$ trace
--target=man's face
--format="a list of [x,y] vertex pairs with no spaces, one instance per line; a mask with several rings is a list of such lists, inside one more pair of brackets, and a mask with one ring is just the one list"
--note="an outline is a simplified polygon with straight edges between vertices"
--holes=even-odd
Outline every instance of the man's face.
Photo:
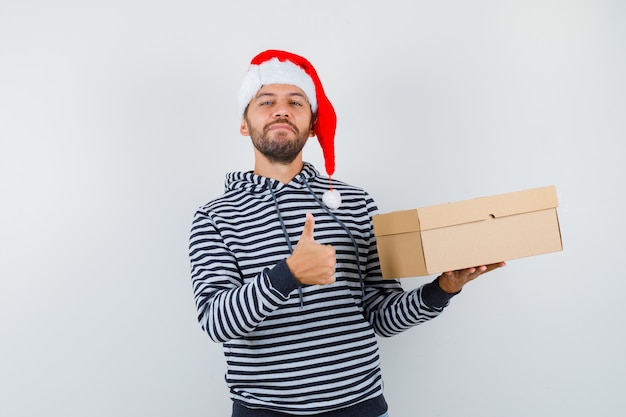
[[314,136],[312,129],[312,111],[307,98],[300,88],[292,85],[278,84],[264,85],[249,104],[240,129],[242,135],[250,136],[255,148],[272,163],[288,164],[295,160],[302,150],[308,138]]

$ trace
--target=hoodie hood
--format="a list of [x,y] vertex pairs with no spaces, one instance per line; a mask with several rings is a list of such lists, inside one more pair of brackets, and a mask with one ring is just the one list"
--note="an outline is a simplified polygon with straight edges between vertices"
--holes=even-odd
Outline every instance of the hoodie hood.
[[227,173],[225,181],[225,191],[245,190],[254,193],[264,193],[269,189],[278,190],[286,186],[298,188],[305,187],[305,183],[315,182],[321,178],[319,171],[310,163],[305,162],[302,169],[288,184],[284,184],[277,180],[255,174],[253,171],[242,171]]

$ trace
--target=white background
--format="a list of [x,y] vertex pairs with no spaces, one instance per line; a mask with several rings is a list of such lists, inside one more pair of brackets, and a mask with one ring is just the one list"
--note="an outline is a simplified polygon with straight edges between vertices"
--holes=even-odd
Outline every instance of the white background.
[[[263,49],[280,48],[304,55],[313,62],[338,113],[336,178],[364,187],[375,197],[382,212],[448,202],[547,185],[557,185],[564,251],[515,261],[469,285],[439,319],[380,343],[386,391],[392,417],[437,416],[620,416],[626,414],[626,315],[623,305],[624,283],[626,90],[626,2],[618,0],[412,1],[153,1],[0,1],[0,414],[4,416],[229,416],[222,350],[202,333],[196,321],[187,260],[188,231],[195,208],[221,194],[225,172],[253,168],[250,139],[239,136],[236,93],[251,58]],[[305,158],[323,169],[318,142],[313,138],[305,149]],[[405,288],[415,288],[433,277],[404,279]]]

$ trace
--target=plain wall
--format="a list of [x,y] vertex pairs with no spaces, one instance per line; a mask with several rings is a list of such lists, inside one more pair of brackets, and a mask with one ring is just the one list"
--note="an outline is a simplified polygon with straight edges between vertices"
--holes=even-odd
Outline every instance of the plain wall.
[[[380,343],[386,391],[392,417],[437,416],[617,416],[626,414],[626,341],[624,246],[626,103],[626,2],[589,0],[495,1],[191,1],[0,1],[0,416],[229,416],[230,402],[223,378],[225,367],[220,347],[202,333],[196,321],[187,256],[188,234],[194,209],[222,193],[225,172],[252,169],[252,144],[239,134],[236,94],[251,57],[265,48],[288,49],[312,60],[338,113],[336,178],[364,187],[375,197],[382,213],[554,184],[557,188],[564,251],[509,262],[507,267],[469,284],[440,318]],[[305,158],[323,170],[318,142],[313,138],[305,148]],[[403,279],[408,290],[435,277]]]

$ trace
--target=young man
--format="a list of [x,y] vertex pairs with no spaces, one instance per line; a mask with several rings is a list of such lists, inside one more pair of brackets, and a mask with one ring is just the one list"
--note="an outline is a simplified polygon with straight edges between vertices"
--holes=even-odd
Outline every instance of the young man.
[[[193,222],[190,241],[190,255],[193,287],[200,325],[214,341],[223,343],[227,364],[226,380],[233,402],[233,417],[265,417],[294,415],[379,417],[387,415],[387,405],[384,399],[376,335],[391,336],[437,316],[466,283],[486,272],[504,265],[500,263],[444,273],[432,282],[412,291],[404,292],[397,280],[382,280],[371,217],[378,211],[374,201],[363,189],[330,179],[334,169],[334,138],[336,117],[312,65],[304,58],[287,52],[271,50],[254,57],[240,91],[241,135],[250,136],[254,147],[255,162],[254,171],[227,174],[225,194],[198,209]],[[324,153],[327,178],[303,160],[302,150],[308,138],[317,135]]]

